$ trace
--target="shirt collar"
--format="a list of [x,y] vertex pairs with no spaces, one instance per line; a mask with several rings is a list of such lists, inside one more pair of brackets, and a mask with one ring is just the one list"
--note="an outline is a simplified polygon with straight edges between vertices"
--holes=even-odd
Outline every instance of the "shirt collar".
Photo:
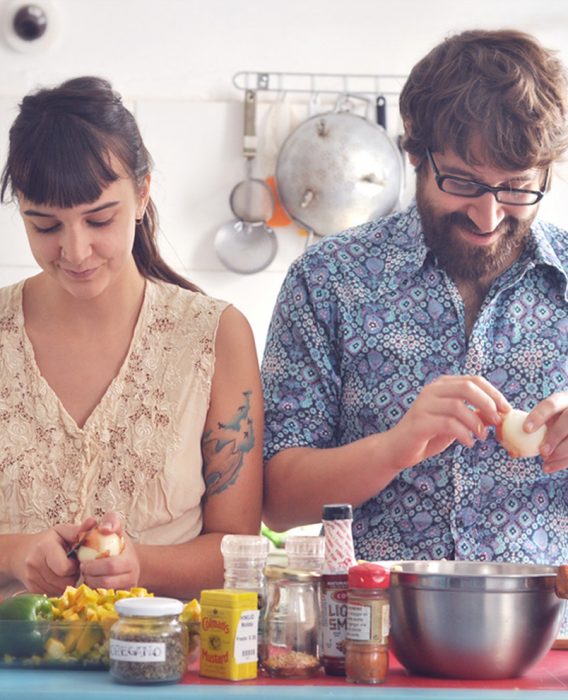
[[[416,203],[413,199],[402,217],[395,221],[392,240],[395,245],[407,252],[407,263],[399,274],[409,277],[423,267],[427,260],[434,260],[433,256],[425,244],[422,223],[416,207]],[[568,295],[568,275],[566,261],[563,263],[551,242],[556,231],[559,237],[566,235],[551,224],[544,225],[536,220],[531,229],[523,258],[526,266],[542,265],[552,267],[560,273],[564,282],[565,295]]]

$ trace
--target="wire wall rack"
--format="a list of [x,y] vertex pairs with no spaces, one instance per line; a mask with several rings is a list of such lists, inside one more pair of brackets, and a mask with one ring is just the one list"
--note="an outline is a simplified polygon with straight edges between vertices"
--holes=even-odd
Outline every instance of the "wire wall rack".
[[398,96],[407,76],[391,74],[380,75],[320,73],[241,71],[234,74],[233,79],[233,85],[240,90],[253,90],[258,92],[291,93],[314,95],[336,95],[347,94],[355,96],[367,97],[381,95],[388,97]]

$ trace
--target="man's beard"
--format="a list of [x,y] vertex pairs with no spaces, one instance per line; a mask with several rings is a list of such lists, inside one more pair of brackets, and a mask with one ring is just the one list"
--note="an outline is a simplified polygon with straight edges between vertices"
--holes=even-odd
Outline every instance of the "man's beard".
[[489,247],[472,246],[451,231],[456,226],[478,234],[481,233],[475,224],[464,214],[460,212],[438,215],[425,195],[420,174],[417,179],[416,201],[423,228],[425,244],[436,257],[440,266],[452,277],[458,279],[482,279],[487,276],[498,275],[510,266],[518,257],[523,248],[533,221],[536,215],[536,211],[530,218],[521,220],[508,216],[500,222],[495,231],[499,233],[499,239]]

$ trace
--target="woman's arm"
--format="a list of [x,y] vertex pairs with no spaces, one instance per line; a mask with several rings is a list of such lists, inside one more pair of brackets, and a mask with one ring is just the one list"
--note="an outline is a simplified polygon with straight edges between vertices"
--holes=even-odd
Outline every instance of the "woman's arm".
[[216,356],[210,403],[202,439],[203,469],[206,491],[203,501],[203,525],[201,534],[191,542],[175,545],[137,545],[127,542],[124,553],[118,557],[90,562],[83,567],[86,583],[91,586],[122,588],[139,584],[158,594],[188,598],[197,596],[202,589],[223,587],[223,563],[220,547],[221,538],[226,533],[259,534],[262,502],[262,462],[263,406],[257,356],[252,331],[244,316],[231,306],[222,313],[216,338]]

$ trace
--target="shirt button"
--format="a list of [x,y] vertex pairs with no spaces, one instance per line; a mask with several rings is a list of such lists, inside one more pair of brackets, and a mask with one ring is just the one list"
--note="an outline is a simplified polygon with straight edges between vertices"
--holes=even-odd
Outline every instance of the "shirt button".
[[75,438],[73,442],[74,445],[76,449],[80,450],[83,446],[83,443],[81,439],[79,438]]
[[456,521],[456,526],[461,529],[462,528],[464,527],[465,523],[464,519],[461,517],[457,517],[455,523]]

